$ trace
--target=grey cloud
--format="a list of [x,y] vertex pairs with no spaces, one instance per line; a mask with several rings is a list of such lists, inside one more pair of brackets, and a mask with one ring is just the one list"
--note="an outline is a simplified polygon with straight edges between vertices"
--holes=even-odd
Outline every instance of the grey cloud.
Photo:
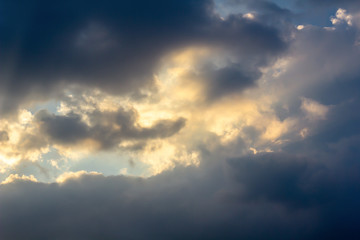
[[[228,159],[224,158],[231,150],[243,148],[240,138],[236,145],[228,146],[217,143],[215,135],[205,140],[199,148],[202,152],[202,161],[199,167],[177,167],[172,171],[168,171],[147,179],[121,176],[114,177],[94,176],[86,176],[68,181],[61,185],[24,182],[18,182],[0,186],[1,228],[0,237],[5,240],[28,239],[46,239],[50,238],[65,239],[123,238],[130,239],[265,239],[357,239],[359,232],[358,227],[360,212],[358,201],[360,194],[359,183],[360,179],[359,148],[360,136],[359,131],[341,131],[334,135],[330,141],[323,133],[337,131],[351,121],[355,124],[357,118],[354,109],[359,103],[356,101],[337,106],[314,137],[292,143],[293,147],[284,148],[282,153],[264,153]],[[113,118],[131,127],[136,115],[135,111],[119,111],[118,115],[114,114]],[[208,147],[211,143],[219,146],[212,150]],[[101,114],[92,118],[101,122]],[[256,135],[250,128],[250,135]]]
[[65,144],[72,144],[79,141],[84,139],[90,137],[89,132],[89,127],[83,122],[81,120],[80,116],[75,114],[70,114],[66,116],[58,116],[48,113],[45,109],[36,114],[36,118],[40,125],[40,130],[53,139],[58,142]]
[[2,15],[1,30],[3,34],[0,38],[2,55],[0,61],[3,67],[0,73],[2,87],[2,112],[11,111],[26,100],[41,100],[59,96],[61,90],[70,84],[76,84],[99,87],[114,94],[127,94],[135,91],[142,87],[152,86],[152,78],[162,57],[167,53],[175,49],[192,45],[202,45],[219,46],[241,53],[245,63],[249,55],[255,56],[259,64],[266,65],[269,58],[275,57],[286,49],[286,44],[283,40],[279,29],[259,22],[248,21],[240,16],[232,16],[224,21],[214,14],[212,2],[207,0],[165,1],[150,2],[146,1],[128,2],[107,1],[100,3],[93,1],[79,1],[75,3],[59,2],[50,6],[46,1],[36,1],[31,4],[25,1],[10,1],[4,0],[0,2],[6,14]]
[[247,71],[242,70],[235,67],[226,67],[210,72],[205,73],[208,75],[204,78],[211,83],[209,83],[208,97],[211,99],[215,99],[217,97],[240,91],[250,86],[254,86],[256,81],[261,75],[260,71],[258,70],[251,71],[247,70]]
[[49,138],[50,142],[59,143],[65,145],[71,145],[90,138],[100,144],[102,149],[112,148],[124,140],[133,140],[140,141],[150,139],[170,137],[180,131],[185,126],[186,120],[183,118],[179,118],[175,120],[160,120],[156,122],[150,127],[143,127],[138,124],[138,113],[133,108],[127,111],[119,108],[117,112],[103,112],[95,111],[86,115],[89,117],[90,125],[89,125],[82,120],[80,115],[74,113],[70,113],[66,115],[55,115],[43,110],[37,113],[35,117],[40,129],[44,136]]
[[284,148],[287,151],[299,154],[304,153],[314,152],[321,151],[331,151],[330,148],[340,140],[350,139],[360,134],[360,125],[359,127],[360,115],[357,110],[359,105],[359,99],[355,98],[332,107],[332,108],[328,114],[327,119],[323,121],[314,129],[312,129],[311,135],[306,138],[306,141],[288,143]]
[[[326,120],[322,121],[309,137],[282,145],[282,152],[251,155],[226,159],[234,151],[238,156],[245,146],[241,139],[225,147],[215,135],[200,137],[198,149],[202,150],[200,167],[179,167],[150,178],[87,176],[68,181],[62,185],[24,182],[0,185],[0,238],[5,240],[28,239],[217,239],[358,239],[360,217],[360,163],[359,92],[358,52],[353,44],[356,37],[354,29],[341,28],[332,32],[313,27],[299,32],[289,55],[298,57],[294,66],[276,80],[285,82],[285,88],[289,91],[282,101],[290,106],[287,110],[274,105],[281,119],[299,114],[299,97],[304,96],[332,106]],[[148,128],[137,125],[137,111],[120,109],[115,113],[87,112],[91,125],[86,125],[78,114],[69,114],[64,116],[54,115],[44,111],[37,114],[36,118],[43,133],[52,141],[60,143],[74,143],[90,137],[100,142],[105,149],[124,139],[135,139],[140,143],[154,137],[166,137],[176,133],[184,126],[186,120],[161,121]],[[239,36],[247,27],[252,34],[248,41],[252,41],[267,29],[275,41],[270,41],[268,52],[261,48],[255,49],[266,42],[239,47],[238,52],[255,58],[254,62],[247,62],[241,58],[237,59],[241,66],[256,66],[247,71],[226,67],[222,69],[209,68],[213,74],[209,81],[219,85],[215,97],[232,91],[230,84],[239,91],[255,82],[258,67],[268,64],[279,51],[272,52],[270,48],[282,45],[275,30],[258,23],[248,23],[236,15],[221,23],[219,29],[224,29],[223,36],[229,37],[237,28]],[[248,126],[244,133],[255,140],[261,134]],[[301,88],[290,92],[292,85],[306,83]],[[181,25],[182,16],[176,15],[172,20]],[[241,77],[256,73],[254,77],[242,82]],[[262,52],[270,54],[268,59],[259,57]],[[165,18],[152,19],[148,26]],[[152,33],[159,33],[150,27],[145,29]],[[130,26],[136,26],[138,22],[129,21]],[[1,41],[10,36],[2,34]],[[173,7],[179,10],[183,3]],[[97,38],[85,43],[91,45]],[[164,24],[160,30],[168,29]],[[141,23],[146,21],[139,17]]]
[[213,161],[203,161],[199,167],[178,167],[174,170],[146,179],[120,176],[110,177],[85,175],[78,179],[69,180],[61,185],[24,182],[18,182],[0,186],[0,205],[2,209],[0,225],[3,229],[0,234],[2,239],[46,239],[50,238],[63,239],[125,238],[130,239],[237,239],[241,238],[250,239],[337,239],[343,235],[348,239],[356,239],[358,232],[359,210],[357,201],[360,196],[360,190],[358,186],[360,166],[356,161],[351,161],[351,150],[344,147],[355,142],[342,142],[335,154],[325,153],[325,158],[317,159],[309,156],[305,158],[290,154],[271,153],[226,160],[219,158],[216,153],[212,153]]
[[181,118],[180,118],[175,121],[166,120],[162,120],[158,121],[151,127],[149,128],[143,128],[143,129],[139,131],[138,136],[142,138],[164,138],[172,136],[185,126],[186,120],[187,119]]
[[[288,117],[295,116],[299,114],[301,102],[301,97],[309,98],[325,105],[332,106],[344,104],[349,101],[356,101],[359,97],[359,84],[360,72],[358,66],[360,59],[359,50],[356,44],[358,35],[356,27],[341,26],[337,26],[335,30],[327,30],[321,27],[313,26],[309,27],[297,32],[296,37],[289,50],[288,56],[292,58],[285,70],[276,80],[282,84],[284,95],[279,103],[275,103],[273,107],[279,118],[284,119]],[[289,108],[283,109],[284,101]]]
[[321,165],[317,167],[316,164],[310,164],[308,159],[302,159],[296,156],[288,154],[265,154],[261,154],[255,155],[240,159],[230,159],[229,164],[234,170],[234,177],[243,187],[243,191],[239,195],[243,201],[247,201],[251,202],[258,201],[265,201],[278,202],[290,208],[303,208],[309,207],[313,204],[318,204],[318,202],[313,203],[312,201],[320,201],[321,197],[317,196],[310,189],[309,182],[313,174],[321,169]]

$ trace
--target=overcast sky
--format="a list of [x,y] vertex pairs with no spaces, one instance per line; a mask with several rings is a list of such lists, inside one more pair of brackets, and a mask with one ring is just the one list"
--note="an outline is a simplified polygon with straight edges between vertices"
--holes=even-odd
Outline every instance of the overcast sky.
[[60,240],[103,239],[156,240],[167,239],[358,239],[360,233],[360,2],[356,0],[268,0],[222,0],[94,1],[0,0],[0,240],[49,239]]

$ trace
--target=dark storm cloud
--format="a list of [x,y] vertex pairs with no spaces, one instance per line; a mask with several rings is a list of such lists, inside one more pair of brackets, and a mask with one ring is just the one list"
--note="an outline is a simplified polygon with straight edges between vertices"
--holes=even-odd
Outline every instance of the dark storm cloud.
[[[247,151],[245,141],[239,138],[226,146],[215,134],[200,136],[201,163],[199,167],[179,167],[147,179],[121,176],[111,177],[88,175],[59,184],[33,183],[19,180],[13,183],[0,185],[0,240],[30,239],[147,239],[355,239],[359,239],[360,209],[360,136],[358,48],[354,43],[357,37],[355,28],[342,25],[331,31],[315,27],[306,28],[296,34],[289,56],[294,61],[276,81],[284,83],[285,90],[276,112],[282,120],[300,114],[300,97],[307,97],[329,106],[329,113],[306,138],[283,143],[282,152],[247,155],[230,159],[226,157],[232,154]],[[211,5],[204,1],[162,1],[156,4],[148,2],[103,4],[75,2],[66,10],[70,3],[43,2],[27,3],[1,1],[0,27],[8,34],[0,35],[1,42],[6,46],[13,45],[12,30],[27,41],[17,43],[20,48],[7,48],[8,52],[17,50],[19,54],[15,72],[7,86],[9,90],[19,88],[19,96],[28,91],[29,86],[56,86],[56,77],[74,79],[79,83],[109,87],[120,93],[144,84],[146,76],[152,72],[160,56],[171,48],[197,42],[226,45],[242,57],[222,68],[207,67],[199,74],[207,77],[209,84],[209,95],[212,99],[252,86],[260,75],[259,68],[268,64],[284,47],[279,31],[267,25],[246,20],[239,15],[221,21],[211,14]],[[139,126],[137,111],[120,109],[116,113],[94,111],[81,115],[73,113],[59,116],[45,111],[38,112],[35,117],[42,133],[55,143],[72,144],[88,139],[99,142],[102,148],[109,148],[124,140],[137,140],[133,147],[141,149],[143,142],[150,138],[165,138],[177,133],[184,127],[185,119],[159,121],[148,127]],[[244,132],[255,144],[262,134],[254,126],[243,127]],[[4,6],[18,6],[19,18],[11,18],[13,12],[5,13]],[[30,147],[38,141],[30,134],[23,145]],[[68,39],[74,39],[74,49],[67,49],[73,42],[65,44]],[[0,140],[6,141],[7,132],[0,132]],[[139,60],[139,72],[133,73],[134,68]],[[5,68],[1,74],[9,74],[10,68]],[[23,27],[27,19],[31,28]],[[270,4],[269,9],[280,10]],[[133,77],[141,80],[128,82]],[[169,11],[161,10],[159,3]],[[116,73],[125,77],[116,79]],[[84,115],[91,124],[85,124]],[[126,43],[125,51],[120,47]],[[286,103],[289,109],[282,107]]]
[[[135,239],[355,239],[359,236],[360,209],[358,202],[360,195],[360,148],[360,131],[341,130],[351,121],[349,129],[353,128],[358,120],[356,109],[358,100],[338,106],[330,112],[329,118],[311,138],[292,143],[293,148],[284,148],[283,153],[263,153],[255,155],[248,155],[238,158],[224,159],[223,153],[230,150],[221,144],[214,150],[208,149],[208,141],[201,146],[203,159],[199,167],[178,167],[173,171],[164,172],[156,176],[146,179],[122,176],[108,177],[90,175],[68,181],[60,185],[54,184],[31,183],[22,181],[0,186],[0,237],[5,240],[28,239],[94,239],[103,238],[116,239],[120,238]],[[127,126],[132,126],[136,112],[121,112],[113,117]],[[323,136],[323,133],[337,132],[333,137]],[[101,121],[101,116],[96,116],[93,122]]]
[[6,96],[2,102],[2,111],[11,110],[25,99],[45,99],[53,96],[68,84],[76,83],[99,87],[114,93],[127,93],[138,88],[151,85],[153,74],[158,66],[159,61],[164,54],[174,49],[195,44],[207,44],[229,48],[244,54],[244,60],[250,54],[258,55],[258,65],[265,65],[269,57],[275,56],[284,49],[285,45],[278,30],[260,22],[252,22],[242,18],[233,16],[223,21],[213,13],[213,3],[207,0],[165,1],[91,1],[57,1],[51,4],[46,1],[12,1],[2,0],[0,4],[3,12],[0,27],[1,32],[0,43],[2,54],[0,60],[2,67],[1,74],[2,95]]
[[85,123],[78,114],[72,113],[65,115],[55,115],[43,110],[39,112],[35,115],[36,121],[39,125],[40,130],[44,135],[44,136],[49,138],[50,142],[66,145],[71,145],[86,140],[95,140],[104,149],[113,147],[118,144],[123,140],[141,140],[170,137],[178,132],[185,126],[186,120],[183,118],[179,118],[175,120],[160,120],[156,122],[150,127],[143,127],[138,124],[138,114],[133,108],[127,111],[119,108],[117,112],[102,112],[96,111],[89,114],[90,126]]
[[[224,160],[223,153],[230,150],[221,144],[213,151],[207,148],[210,143],[206,142],[201,146],[203,159],[199,167],[178,167],[173,171],[168,171],[147,179],[119,176],[115,177],[85,176],[60,184],[47,184],[18,181],[14,183],[0,186],[0,237],[5,240],[28,239],[96,239],[100,238],[117,239],[122,238],[133,239],[357,239],[359,234],[360,210],[358,202],[360,195],[360,166],[359,131],[350,131],[356,125],[358,100],[338,106],[330,112],[329,118],[311,138],[292,143],[293,148],[284,148],[283,153],[263,153]],[[136,118],[136,112],[120,112],[113,117],[129,127]],[[330,139],[323,133],[338,132]],[[101,122],[101,116],[93,117],[93,124],[97,121]],[[350,122],[349,131],[340,131]],[[242,148],[238,143],[235,147]]]
[[269,153],[224,160],[212,153],[213,161],[202,162],[199,168],[193,167],[179,167],[172,171],[147,179],[123,177],[84,176],[78,179],[70,180],[61,185],[55,184],[32,183],[22,181],[0,186],[0,204],[1,208],[0,223],[1,228],[0,237],[5,240],[28,239],[96,239],[101,238],[116,239],[120,238],[133,239],[292,239],[355,239],[358,233],[359,213],[358,201],[360,194],[359,182],[360,164],[351,157],[360,155],[359,150],[350,147],[357,142],[353,140],[340,143],[334,152],[324,154],[321,158],[312,156],[305,158],[286,153]]
[[306,161],[297,159],[296,157],[290,155],[280,154],[263,154],[261,155],[248,157],[248,159],[234,159],[230,160],[230,166],[234,169],[235,177],[238,182],[244,186],[242,197],[248,201],[259,201],[263,200],[268,201],[280,201],[287,205],[296,206],[299,204],[307,204],[306,194],[304,194],[304,190],[301,186],[302,182],[306,182],[306,174],[307,166]]

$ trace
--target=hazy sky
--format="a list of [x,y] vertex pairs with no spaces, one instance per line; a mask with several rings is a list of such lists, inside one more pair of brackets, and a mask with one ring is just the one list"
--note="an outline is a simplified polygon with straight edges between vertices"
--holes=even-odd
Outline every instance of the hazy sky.
[[358,239],[360,231],[360,2],[356,0],[294,0],[290,1],[232,0],[84,1],[0,0],[0,240],[35,239],[75,240],[88,239],[278,239]]

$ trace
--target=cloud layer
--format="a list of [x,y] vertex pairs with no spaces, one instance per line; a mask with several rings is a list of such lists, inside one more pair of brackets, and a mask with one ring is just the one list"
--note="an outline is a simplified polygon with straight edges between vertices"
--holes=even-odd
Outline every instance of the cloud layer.
[[95,1],[79,1],[70,4],[65,2],[50,5],[45,0],[30,4],[25,1],[3,1],[1,6],[5,11],[0,27],[3,34],[0,40],[3,52],[0,62],[5,68],[0,72],[3,88],[2,112],[10,111],[29,98],[41,100],[55,96],[59,88],[69,84],[78,84],[101,88],[113,93],[128,94],[141,88],[151,86],[160,61],[165,54],[178,48],[194,45],[210,45],[229,49],[243,55],[239,61],[246,62],[244,58],[251,55],[255,61],[252,67],[256,71],[256,65],[261,66],[270,58],[282,51],[286,45],[282,39],[278,30],[261,23],[248,20],[234,15],[223,21],[213,11],[213,3],[207,0],[195,1],[159,1],[155,3],[144,1],[118,3],[113,1],[106,1],[100,4]]
[[330,1],[329,5],[318,1],[239,1],[217,0],[98,2],[94,1],[56,2],[37,1],[33,2],[0,0],[0,85],[0,238],[5,240],[28,239],[332,239],[357,239],[359,221],[360,141],[359,86],[360,38],[360,5],[355,1]]

